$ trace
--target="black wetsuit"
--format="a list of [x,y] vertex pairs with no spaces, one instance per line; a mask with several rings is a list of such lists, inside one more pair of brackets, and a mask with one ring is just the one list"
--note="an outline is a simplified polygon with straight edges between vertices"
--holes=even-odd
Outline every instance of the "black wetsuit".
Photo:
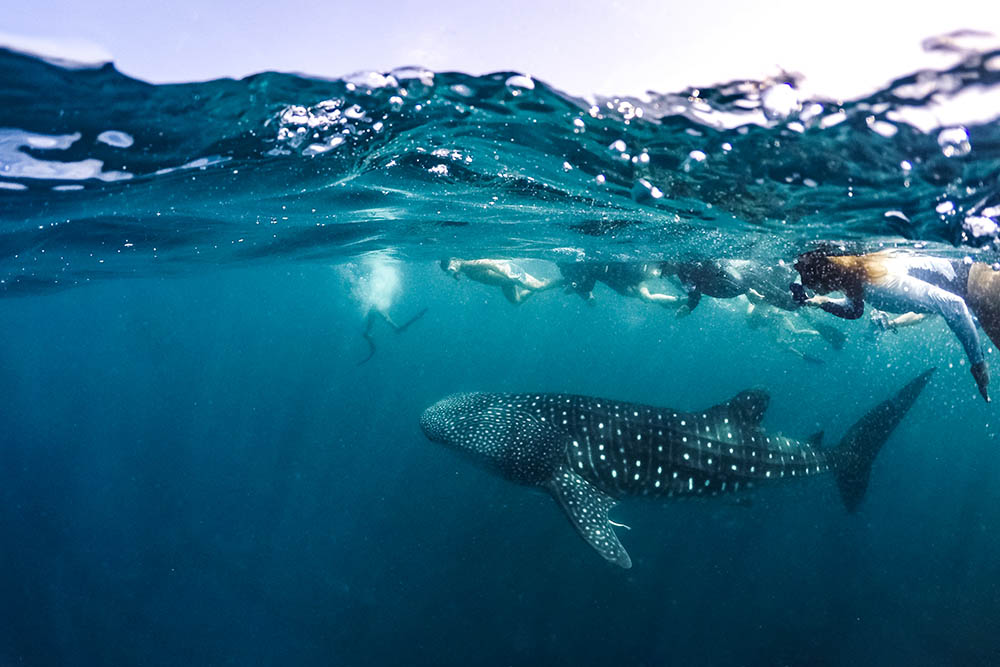
[[608,263],[588,262],[575,262],[558,264],[562,275],[571,289],[587,299],[598,281],[603,282],[616,292],[624,296],[634,296],[636,290],[640,284],[649,278],[650,272],[656,265],[647,263],[613,262]]
[[739,278],[721,261],[715,260],[704,260],[683,263],[677,266],[676,274],[688,296],[688,306],[690,310],[694,310],[700,302],[702,295],[725,299],[734,298],[746,292]]

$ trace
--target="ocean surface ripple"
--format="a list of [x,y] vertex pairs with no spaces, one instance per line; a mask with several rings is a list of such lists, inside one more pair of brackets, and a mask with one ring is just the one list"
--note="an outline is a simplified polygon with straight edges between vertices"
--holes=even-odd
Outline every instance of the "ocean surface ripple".
[[408,68],[330,80],[274,73],[200,83],[153,85],[124,76],[110,64],[95,68],[68,68],[34,57],[0,49],[0,289],[5,295],[76,284],[103,277],[182,273],[202,267],[274,260],[339,258],[389,248],[405,258],[435,258],[444,252],[627,259],[707,255],[784,257],[819,240],[867,247],[900,244],[994,259],[1000,206],[1000,51],[966,53],[949,69],[912,73],[857,101],[802,99],[797,74],[766,81],[738,81],[642,98],[576,98],[523,74],[503,72],[480,76]]

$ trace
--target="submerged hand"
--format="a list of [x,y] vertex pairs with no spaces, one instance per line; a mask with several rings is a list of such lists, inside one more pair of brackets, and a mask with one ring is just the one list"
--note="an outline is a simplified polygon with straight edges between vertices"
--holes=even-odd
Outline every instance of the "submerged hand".
[[808,299],[805,288],[801,283],[793,283],[788,286],[796,303],[803,304],[807,303]]
[[871,321],[875,328],[876,332],[880,333],[891,330],[894,333],[898,333],[895,325],[889,318],[888,313],[876,309],[872,309],[871,316]]

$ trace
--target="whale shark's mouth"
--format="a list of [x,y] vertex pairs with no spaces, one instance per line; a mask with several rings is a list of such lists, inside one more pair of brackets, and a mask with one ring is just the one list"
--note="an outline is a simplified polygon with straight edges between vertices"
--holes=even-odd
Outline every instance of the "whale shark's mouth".
[[456,426],[461,420],[476,404],[483,395],[478,393],[461,393],[451,395],[435,403],[424,411],[420,418],[420,425],[423,432],[428,439],[434,442],[445,444],[456,444],[452,442]]
[[426,409],[421,415],[420,420],[420,427],[426,437],[433,442],[443,442],[447,423],[446,411],[442,409],[442,400]]

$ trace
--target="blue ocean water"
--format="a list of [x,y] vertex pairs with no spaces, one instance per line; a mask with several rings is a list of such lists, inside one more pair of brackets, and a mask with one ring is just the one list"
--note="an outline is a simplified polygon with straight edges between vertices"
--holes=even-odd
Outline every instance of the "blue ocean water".
[[[807,340],[805,361],[767,329],[747,329],[740,302],[708,299],[686,319],[599,286],[594,305],[555,289],[515,307],[495,288],[447,277],[436,263],[444,257],[515,257],[541,276],[565,260],[614,261],[730,257],[777,263],[823,240],[859,250],[891,247],[996,263],[1000,189],[1000,113],[972,114],[973,103],[998,87],[1000,52],[969,53],[949,69],[906,75],[861,100],[798,100],[795,79],[725,84],[639,98],[580,100],[515,72],[476,77],[411,69],[332,81],[268,72],[244,80],[153,86],[104,68],[74,68],[0,51],[0,316],[6,334],[0,349],[0,665],[711,664],[732,665],[995,664],[1000,658],[996,621],[1000,607],[1000,444],[997,407],[979,400],[959,344],[941,321],[876,336],[869,322],[823,319],[847,336],[841,351]],[[862,509],[850,516],[827,478],[759,489],[744,500],[626,501],[614,513],[635,566],[626,571],[607,564],[579,539],[550,496],[501,479],[425,439],[417,422],[422,409],[452,391],[566,391],[697,411],[753,386],[771,392],[766,428],[801,438],[822,429],[833,443],[872,406],[931,365],[939,372],[879,455]],[[362,335],[367,312],[381,308],[401,322],[427,308],[426,315],[400,336],[375,322],[373,358]]]

